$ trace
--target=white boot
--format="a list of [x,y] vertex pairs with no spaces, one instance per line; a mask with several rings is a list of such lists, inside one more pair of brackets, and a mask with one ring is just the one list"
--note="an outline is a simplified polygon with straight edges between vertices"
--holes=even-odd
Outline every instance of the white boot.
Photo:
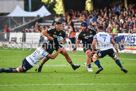
[[88,68],[88,67],[87,63],[84,63],[86,67],[86,70],[89,72],[93,72],[92,68]]

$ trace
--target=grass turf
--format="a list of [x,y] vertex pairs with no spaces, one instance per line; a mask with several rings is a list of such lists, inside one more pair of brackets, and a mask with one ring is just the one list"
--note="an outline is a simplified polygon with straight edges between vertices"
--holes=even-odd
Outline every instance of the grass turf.
[[[36,91],[86,91],[126,91],[130,90],[131,91],[135,91],[136,87],[136,55],[134,54],[121,54],[119,58],[120,58],[122,65],[128,70],[128,74],[123,73],[113,60],[107,56],[105,58],[101,59],[100,60],[102,67],[103,65],[104,70],[98,74],[96,75],[95,73],[98,69],[94,63],[92,63],[92,67],[94,71],[95,72],[87,72],[84,65],[84,62],[86,62],[86,57],[84,53],[82,52],[78,52],[74,53],[68,52],[74,64],[80,64],[81,66],[80,68],[76,70],[77,71],[72,70],[71,66],[66,62],[64,57],[60,54],[56,59],[52,60],[49,60],[44,66],[41,73],[35,72],[35,69],[39,67],[38,66],[34,67],[25,73],[0,73],[0,91],[29,91],[27,90]],[[0,48],[0,68],[4,67],[5,68],[13,67],[17,67],[21,65],[23,59],[34,51],[32,48],[32,50],[26,49],[25,50],[19,49],[6,49]],[[40,64],[40,63],[41,62],[37,63]]]

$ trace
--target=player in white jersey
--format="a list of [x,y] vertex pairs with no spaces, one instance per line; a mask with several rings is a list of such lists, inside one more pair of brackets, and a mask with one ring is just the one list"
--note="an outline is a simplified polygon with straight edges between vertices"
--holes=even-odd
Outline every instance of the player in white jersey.
[[43,47],[38,47],[33,53],[28,56],[22,61],[22,65],[17,68],[11,68],[4,70],[6,69],[2,68],[0,69],[0,73],[3,72],[11,73],[12,72],[25,72],[30,69],[34,66],[41,60],[45,57],[51,58],[52,59],[56,58],[58,54],[62,51],[62,48],[59,48],[57,52],[53,55],[49,54],[48,51],[48,43],[45,43],[41,46]]
[[123,72],[127,73],[127,70],[123,68],[121,64],[119,59],[117,57],[113,49],[113,45],[116,50],[118,54],[119,56],[119,54],[116,43],[115,42],[113,39],[108,33],[104,32],[103,27],[101,26],[98,27],[98,32],[94,37],[92,45],[92,53],[94,53],[96,43],[98,43],[98,44],[100,48],[98,52],[93,55],[93,59],[94,63],[98,66],[98,70],[96,71],[96,75],[97,74],[104,69],[102,67],[100,64],[99,60],[97,59],[102,58],[107,55],[108,55],[115,60],[116,64],[120,67]]

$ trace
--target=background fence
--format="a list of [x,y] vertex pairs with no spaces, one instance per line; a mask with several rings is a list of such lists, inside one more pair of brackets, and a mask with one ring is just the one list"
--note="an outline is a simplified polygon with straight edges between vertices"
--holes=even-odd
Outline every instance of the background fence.
[[[39,39],[43,36],[39,33],[24,33],[20,32],[16,33],[12,32],[14,33],[4,34],[6,33],[0,33],[0,46],[4,48],[6,47],[7,48],[37,48],[43,41],[42,41]],[[136,53],[136,34],[120,33],[115,35],[117,36],[114,39],[118,45],[119,47],[120,52],[123,53]],[[71,47],[73,47],[70,40],[68,39],[65,40],[68,42],[64,45],[63,45],[66,50],[70,51],[74,48]],[[82,51],[82,48],[80,47],[78,48],[77,49],[77,50]],[[47,39],[48,38],[44,37],[44,41],[48,41],[47,40]]]

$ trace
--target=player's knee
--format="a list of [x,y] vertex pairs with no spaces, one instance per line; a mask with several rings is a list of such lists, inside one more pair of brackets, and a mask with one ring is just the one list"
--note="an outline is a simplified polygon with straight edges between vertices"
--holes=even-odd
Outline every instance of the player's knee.
[[64,50],[66,49],[62,50],[61,54],[65,56],[68,56],[68,54],[66,50]]
[[62,51],[62,54],[67,54],[67,52],[64,48]]
[[90,57],[92,56],[91,51],[87,51],[86,54],[89,58]]
[[94,54],[93,57],[93,61],[98,59],[97,54]]
[[19,72],[23,72],[23,71],[22,67],[19,67],[15,69],[17,70],[15,71]]
[[119,59],[117,57],[113,59],[115,60],[115,61]]
[[113,58],[115,61],[118,59],[116,55],[114,55]]

